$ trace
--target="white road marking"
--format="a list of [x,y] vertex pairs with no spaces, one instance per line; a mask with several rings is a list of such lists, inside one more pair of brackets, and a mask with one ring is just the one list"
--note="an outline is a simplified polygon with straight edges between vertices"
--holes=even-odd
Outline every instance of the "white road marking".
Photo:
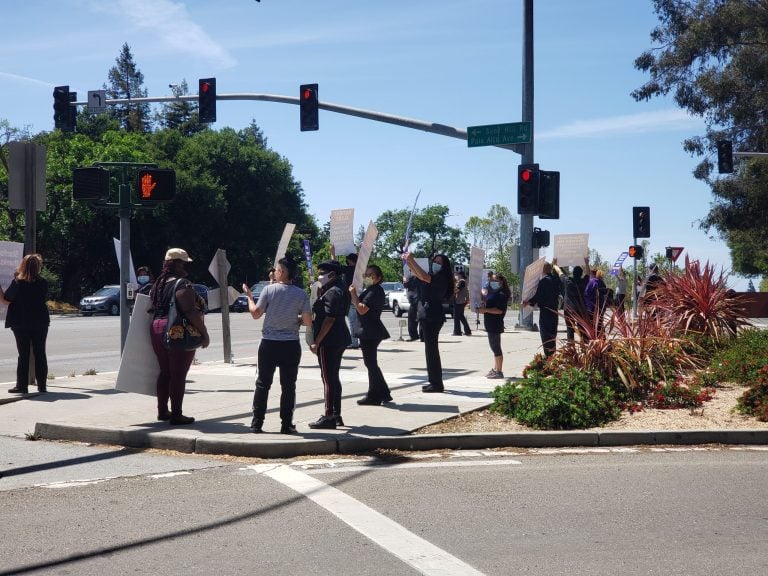
[[180,471],[176,472],[172,472],[153,475],[148,476],[149,478],[156,479],[168,478],[177,476],[186,475],[190,475],[193,473],[189,471]]
[[312,474],[335,473],[340,472],[370,470],[375,468],[388,469],[408,469],[431,468],[454,467],[491,466],[521,465],[521,461],[511,460],[499,460],[489,461],[485,460],[471,461],[446,461],[424,462],[413,462],[393,464],[369,464],[346,466],[342,468],[326,468],[311,470]]
[[115,477],[83,480],[66,481],[35,485],[35,487],[54,488],[54,489],[63,488],[79,487],[98,484],[110,480],[115,479]]
[[445,551],[407,530],[382,514],[342,492],[303,472],[286,465],[256,465],[247,467],[269,477],[303,495],[330,512],[357,531],[426,576],[483,576],[482,573]]

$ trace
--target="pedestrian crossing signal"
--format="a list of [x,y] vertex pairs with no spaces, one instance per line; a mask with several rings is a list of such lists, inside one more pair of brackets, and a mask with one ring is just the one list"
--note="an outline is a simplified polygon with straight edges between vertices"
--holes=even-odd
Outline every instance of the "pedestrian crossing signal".
[[631,245],[628,250],[630,258],[638,259],[642,258],[644,254],[644,248],[639,245]]
[[136,188],[138,200],[141,203],[152,204],[160,202],[168,202],[174,200],[176,185],[176,178],[175,171],[170,169],[139,169],[137,177],[137,184]]

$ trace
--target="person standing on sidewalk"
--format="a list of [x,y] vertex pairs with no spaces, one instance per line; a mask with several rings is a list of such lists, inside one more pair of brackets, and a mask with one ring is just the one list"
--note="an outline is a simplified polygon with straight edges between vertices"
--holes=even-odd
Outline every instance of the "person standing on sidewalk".
[[356,402],[361,405],[380,405],[385,402],[392,402],[392,395],[377,361],[377,350],[382,340],[391,337],[380,318],[386,302],[386,298],[381,283],[383,279],[383,273],[378,265],[369,265],[366,270],[364,280],[365,290],[358,296],[354,285],[349,288],[352,304],[358,314],[358,319],[360,326],[359,337],[364,363],[368,372],[368,393]]
[[503,353],[501,347],[501,335],[504,331],[504,319],[511,293],[508,282],[502,274],[494,274],[488,285],[488,292],[484,307],[479,308],[479,312],[483,314],[484,325],[488,338],[490,348],[494,355],[494,366],[485,377],[491,379],[503,379]]
[[253,418],[250,428],[253,433],[261,433],[266,413],[268,397],[276,369],[280,369],[281,398],[280,403],[281,434],[296,434],[296,429],[293,420],[296,395],[296,383],[301,355],[301,346],[299,340],[299,330],[301,325],[311,327],[312,321],[309,299],[305,291],[293,284],[298,268],[296,262],[288,258],[282,258],[278,262],[274,272],[275,282],[264,288],[257,302],[253,301],[253,295],[247,284],[243,284],[243,289],[248,298],[249,312],[254,319],[265,317],[262,329],[262,337],[258,351],[258,372],[253,401]]
[[455,278],[455,283],[453,309],[453,317],[454,323],[453,336],[461,336],[462,326],[464,330],[464,335],[471,336],[471,330],[465,315],[465,309],[469,300],[469,293],[464,272],[457,272]]
[[416,277],[412,275],[407,278],[403,277],[403,284],[406,290],[406,296],[409,303],[409,307],[407,317],[407,324],[409,336],[409,341],[415,341],[420,339],[421,333],[417,316],[418,306],[420,280]]
[[[210,342],[202,310],[203,302],[187,279],[186,263],[193,262],[185,250],[178,248],[171,248],[166,253],[162,271],[154,283],[150,295],[152,306],[149,311],[153,316],[150,334],[153,350],[157,358],[160,370],[157,380],[157,420],[168,421],[172,425],[184,425],[193,423],[195,418],[183,415],[182,406],[185,393],[186,377],[195,355],[195,351],[167,349],[164,343],[164,336],[166,332],[171,301],[175,298],[175,305],[178,313],[183,314],[192,325],[203,337],[202,347],[206,348]],[[170,398],[171,410],[167,410]]]
[[46,350],[46,342],[50,319],[47,305],[48,283],[41,275],[43,261],[40,254],[35,253],[24,256],[8,288],[4,291],[0,287],[0,302],[8,305],[5,326],[11,329],[15,337],[18,354],[16,384],[8,393],[28,393],[30,359],[30,347],[34,353],[35,369],[35,377],[39,393],[47,392],[47,376],[48,370]]
[[313,334],[314,340],[309,349],[318,356],[324,388],[325,412],[318,420],[309,424],[311,429],[334,429],[338,426],[344,426],[341,414],[342,387],[339,374],[343,353],[352,340],[346,324],[347,313],[350,306],[350,295],[343,282],[341,265],[334,260],[321,263],[318,267],[320,287],[318,297],[313,306]]
[[[358,257],[356,253],[350,253],[345,257],[346,264],[341,266],[341,274],[345,290],[349,290],[354,278],[354,274]],[[359,328],[357,311],[351,305],[347,313],[348,328],[351,336],[351,342],[347,348],[356,349],[360,348],[360,342],[357,333]],[[336,260],[335,248],[331,244],[331,258]]]
[[403,258],[413,273],[421,282],[417,316],[420,322],[425,346],[425,352],[429,384],[422,386],[422,391],[428,393],[440,393],[444,391],[442,368],[438,342],[440,331],[445,321],[445,315],[443,309],[443,302],[447,301],[454,292],[454,280],[449,259],[443,254],[437,254],[432,257],[430,265],[430,272],[426,272],[419,266],[411,252],[405,252]]
[[556,352],[556,340],[558,320],[558,310],[560,291],[560,280],[552,275],[552,264],[545,262],[543,266],[542,275],[534,295],[528,300],[523,302],[524,305],[539,305],[539,331],[546,358]]

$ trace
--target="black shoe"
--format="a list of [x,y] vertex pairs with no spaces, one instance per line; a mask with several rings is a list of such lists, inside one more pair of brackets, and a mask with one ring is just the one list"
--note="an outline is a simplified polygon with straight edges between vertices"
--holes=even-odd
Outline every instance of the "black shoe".
[[382,401],[371,398],[369,396],[365,396],[357,400],[357,404],[360,405],[369,405],[378,406],[382,404]]
[[470,331],[468,332],[467,332],[463,335],[467,336],[471,336],[472,334],[472,332]]
[[312,429],[335,429],[337,425],[337,417],[322,415],[317,421],[309,423],[308,426]]
[[384,403],[389,403],[393,402],[393,399],[391,395],[387,395],[382,401]]
[[341,416],[339,415],[334,416],[336,423],[337,426],[344,427],[345,425],[343,420]]
[[45,393],[47,392],[47,388],[45,385],[41,386],[38,385],[38,393]]
[[452,336],[460,336],[463,334],[459,333],[452,333]]
[[28,388],[23,388],[16,386],[8,390],[9,393],[13,393],[28,394]]
[[263,420],[261,420],[254,418],[251,423],[250,428],[251,432],[256,433],[262,433]]
[[444,387],[442,386],[438,386],[431,384],[422,387],[422,391],[425,393],[440,393],[444,392]]
[[166,421],[170,420],[172,416],[170,412],[166,410],[166,411],[158,413],[157,420],[160,421]]
[[187,425],[192,423],[196,420],[192,417],[181,415],[175,416],[171,414],[169,421],[170,425]]
[[281,427],[280,433],[283,434],[297,434],[297,430],[294,424],[283,424]]

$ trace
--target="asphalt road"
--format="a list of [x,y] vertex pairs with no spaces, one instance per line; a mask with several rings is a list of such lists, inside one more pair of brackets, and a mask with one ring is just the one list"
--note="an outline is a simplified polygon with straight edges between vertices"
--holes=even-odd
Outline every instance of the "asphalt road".
[[391,461],[323,461],[204,463],[192,458],[178,464],[177,474],[157,462],[161,473],[151,473],[152,464],[126,474],[126,459],[114,458],[113,478],[80,475],[65,456],[48,464],[62,476],[85,481],[12,488],[2,492],[4,536],[0,554],[0,574],[74,574],[87,575],[147,573],[198,574],[438,575],[442,576],[495,575],[700,575],[764,574],[768,565],[768,506],[764,489],[768,466],[767,452],[759,449],[685,447],[676,449],[552,450],[423,455]]

